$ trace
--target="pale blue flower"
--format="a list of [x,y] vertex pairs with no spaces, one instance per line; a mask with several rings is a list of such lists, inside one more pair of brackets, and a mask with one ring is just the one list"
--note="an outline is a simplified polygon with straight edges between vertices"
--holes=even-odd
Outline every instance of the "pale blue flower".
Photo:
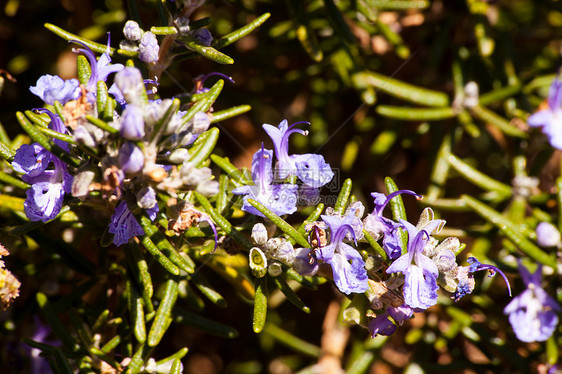
[[254,154],[252,162],[252,178],[255,185],[248,185],[235,188],[232,192],[237,195],[244,195],[242,210],[263,217],[263,214],[249,203],[247,199],[253,199],[259,202],[278,215],[291,214],[296,211],[297,191],[299,186],[292,184],[273,184],[272,161],[273,151],[265,149],[263,147]]
[[[133,214],[129,209],[126,202],[123,200],[117,207],[111,218],[111,221],[109,225],[108,232],[114,234],[113,243],[118,246],[127,243],[132,238],[136,236],[144,235],[144,231]],[[151,208],[145,211],[153,222],[155,218],[159,209],[158,204],[156,204]]]
[[562,150],[562,82],[557,76],[550,87],[547,103],[547,108],[541,110],[535,113],[528,118],[527,123],[533,127],[542,127],[542,131],[548,138],[551,145],[555,148]]
[[77,100],[80,96],[81,93],[78,80],[76,79],[64,80],[58,76],[46,74],[40,77],[35,86],[30,87],[30,91],[42,99],[45,103],[53,105],[56,100],[63,105],[72,100]]
[[438,286],[436,280],[439,274],[437,266],[430,258],[423,254],[423,250],[430,237],[429,233],[442,224],[442,220],[431,220],[420,232],[415,226],[404,220],[400,220],[401,224],[408,232],[408,245],[407,252],[392,263],[387,269],[387,273],[402,272],[405,277],[403,289],[405,304],[412,308],[425,309],[433,305],[437,302],[437,294]]
[[330,229],[330,244],[317,250],[318,258],[326,263],[330,264],[332,268],[334,281],[339,290],[345,294],[356,293],[363,293],[368,289],[367,272],[365,268],[365,263],[357,250],[344,242],[343,241],[349,232],[354,240],[356,238],[353,226],[356,217],[353,211],[352,211],[344,217],[321,215],[323,221],[327,223]]
[[314,187],[320,187],[330,182],[334,175],[329,164],[325,162],[323,156],[315,154],[289,155],[288,152],[290,134],[299,133],[306,136],[308,131],[295,128],[296,125],[308,122],[298,122],[288,126],[287,120],[283,120],[277,127],[265,123],[262,127],[268,134],[273,141],[277,160],[276,171],[276,177],[283,179],[291,175],[296,175],[304,184]]
[[548,295],[545,290],[541,287],[541,275],[542,267],[540,264],[533,275],[519,261],[519,269],[521,276],[526,288],[523,292],[512,300],[504,309],[504,314],[509,315],[509,320],[517,338],[523,342],[546,341],[552,334],[555,330],[558,324],[558,318],[557,313],[562,311],[562,308],[555,299]]

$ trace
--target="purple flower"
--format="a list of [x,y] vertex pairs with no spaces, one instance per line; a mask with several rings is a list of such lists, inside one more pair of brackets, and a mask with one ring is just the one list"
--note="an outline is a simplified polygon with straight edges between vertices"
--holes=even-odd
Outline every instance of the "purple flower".
[[390,336],[394,333],[396,329],[396,325],[389,319],[389,312],[385,311],[384,313],[379,315],[370,321],[368,327],[370,333],[372,338],[376,337],[378,335]]
[[30,87],[30,91],[42,99],[46,103],[52,105],[57,101],[64,105],[69,101],[78,99],[81,93],[78,80],[76,79],[64,80],[58,76],[48,75],[48,74],[40,77],[35,86]]
[[430,237],[429,233],[442,224],[442,220],[432,220],[420,231],[414,226],[407,221],[401,220],[402,225],[408,232],[408,247],[407,252],[392,263],[387,269],[387,273],[402,272],[405,276],[405,280],[403,289],[405,304],[412,308],[426,309],[437,302],[437,294],[438,286],[436,280],[439,274],[436,264],[428,257],[423,254],[423,250]]
[[555,246],[561,242],[561,235],[559,230],[552,224],[548,222],[540,222],[536,228],[537,244],[542,247],[551,247]]
[[277,215],[291,214],[296,211],[297,192],[298,186],[293,184],[272,184],[273,178],[271,169],[273,151],[265,149],[263,147],[254,154],[252,162],[252,177],[254,184],[235,188],[232,192],[237,195],[244,195],[242,210],[263,217],[263,214],[260,212],[248,202],[250,198],[260,202]]
[[192,38],[199,44],[206,46],[210,46],[213,39],[211,32],[207,29],[201,28],[202,29],[197,29],[190,32]]
[[[25,182],[30,183],[31,187],[26,192],[26,199],[24,203],[24,210],[28,218],[32,221],[40,221],[47,222],[53,219],[59,214],[62,207],[65,192],[69,194],[72,184],[72,176],[68,173],[66,164],[38,144],[23,145],[17,150],[12,164],[15,170],[23,173],[22,178]],[[38,111],[49,114],[51,121],[48,128],[61,133],[65,133],[66,129],[61,120],[47,109],[42,109]],[[58,145],[65,150],[69,149],[67,144],[59,140],[54,140]],[[52,165],[52,169],[48,168]]]
[[321,215],[323,221],[327,223],[330,229],[330,244],[324,247],[318,249],[318,258],[323,261],[331,265],[333,273],[334,282],[340,291],[346,294],[355,293],[363,293],[368,289],[367,274],[365,267],[365,263],[358,251],[349,245],[343,242],[348,231],[354,240],[356,238],[354,228],[353,228],[355,216],[354,211],[350,211],[345,217]]
[[144,165],[144,155],[141,149],[132,143],[128,142],[121,147],[119,153],[119,164],[122,170],[127,174],[134,174],[139,172],[143,169]]
[[513,299],[504,309],[504,314],[509,315],[509,320],[518,339],[524,342],[545,341],[552,335],[558,323],[558,319],[557,312],[562,311],[561,306],[550,296],[546,292],[541,286],[541,275],[542,267],[540,264],[533,275],[524,267],[520,260],[519,265],[519,270],[526,288],[521,294]]
[[124,110],[120,119],[121,128],[120,129],[120,135],[125,138],[129,140],[138,140],[142,139],[145,135],[145,125],[141,108],[134,104],[129,104]]
[[401,254],[401,247],[400,240],[396,231],[401,225],[383,216],[383,211],[387,204],[395,197],[403,193],[413,195],[418,199],[422,196],[410,190],[400,190],[392,193],[387,196],[381,193],[374,192],[370,194],[374,199],[375,209],[365,218],[364,223],[365,230],[376,240],[380,239],[381,236],[384,236],[383,243],[383,247],[391,260],[398,258]]
[[139,48],[139,59],[144,62],[149,63],[158,61],[159,48],[158,41],[155,35],[152,32],[148,31],[143,34],[143,35],[140,41]]
[[548,107],[537,112],[530,116],[527,121],[530,126],[535,127],[542,127],[542,131],[548,138],[551,145],[555,148],[562,149],[562,81],[557,77],[550,86],[547,104]]
[[265,123],[262,127],[272,139],[274,144],[275,152],[278,162],[276,167],[277,175],[281,180],[291,175],[295,175],[306,184],[313,187],[320,187],[328,183],[333,177],[334,173],[321,155],[312,154],[294,155],[288,156],[289,138],[292,133],[299,133],[303,135],[308,135],[308,131],[294,128],[298,124],[308,122],[298,122],[288,126],[287,120],[283,120],[277,127]]
[[[133,214],[129,209],[125,201],[121,201],[111,218],[108,231],[114,235],[113,242],[115,245],[120,246],[128,242],[132,238],[136,236],[144,235],[144,231]],[[155,218],[159,209],[158,204],[156,204],[151,208],[146,210],[150,219],[154,221]]]
[[141,73],[137,68],[131,67],[126,67],[115,75],[114,82],[115,82],[108,91],[109,93],[113,94],[116,100],[120,105],[124,105],[125,103],[137,105],[141,107],[144,103],[141,98],[146,91]]
[[507,286],[509,295],[511,296],[511,290],[509,282],[506,276],[501,270],[494,266],[480,263],[475,257],[469,257],[467,260],[470,266],[458,267],[454,270],[458,281],[457,287],[454,293],[453,299],[457,302],[463,297],[473,291],[475,284],[473,277],[473,272],[487,270],[490,272],[489,277],[494,276],[496,272],[500,274],[504,280]]
[[295,257],[292,264],[295,269],[300,275],[311,276],[315,275],[319,269],[319,265],[314,251],[310,248],[296,248],[295,251]]

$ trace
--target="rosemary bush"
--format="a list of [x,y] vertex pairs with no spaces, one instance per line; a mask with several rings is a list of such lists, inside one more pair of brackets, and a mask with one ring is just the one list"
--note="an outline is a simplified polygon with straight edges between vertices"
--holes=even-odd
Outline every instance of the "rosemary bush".
[[[79,13],[44,24],[46,30],[69,43],[50,55],[73,63],[57,69],[38,63],[39,75],[27,63],[36,51],[14,47],[0,78],[2,106],[0,133],[0,230],[0,295],[2,302],[0,369],[7,373],[192,373],[539,372],[560,373],[562,278],[562,187],[560,153],[562,146],[562,79],[559,71],[562,19],[559,1],[417,1],[397,0],[249,1],[216,2],[200,0],[108,3],[94,12],[93,24],[74,26]],[[16,0],[5,6],[6,29],[15,28],[19,14],[34,13]]]

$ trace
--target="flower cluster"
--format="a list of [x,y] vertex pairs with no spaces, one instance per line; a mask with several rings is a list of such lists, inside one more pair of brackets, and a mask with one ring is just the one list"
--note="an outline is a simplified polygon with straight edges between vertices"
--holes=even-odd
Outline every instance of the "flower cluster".
[[[212,115],[202,111],[190,113],[180,110],[179,100],[163,99],[149,99],[140,70],[111,63],[109,49],[97,59],[92,51],[81,42],[75,42],[83,47],[74,51],[87,57],[90,72],[89,79],[82,85],[75,79],[65,81],[56,76],[42,76],[30,90],[51,106],[63,105],[62,116],[44,108],[37,109],[36,113],[48,115],[50,130],[71,137],[76,145],[57,139],[52,142],[59,152],[55,156],[54,149],[47,150],[39,144],[25,144],[18,149],[12,163],[14,169],[30,187],[24,204],[26,216],[31,220],[47,222],[55,219],[62,209],[67,194],[93,205],[101,197],[113,210],[107,230],[113,237],[112,242],[117,246],[127,243],[131,238],[145,234],[136,216],[146,215],[153,222],[160,209],[157,198],[158,191],[174,194],[180,191],[196,191],[207,196],[218,193],[218,182],[214,181],[210,168],[195,164],[188,150],[199,136],[209,128]],[[71,167],[60,157],[65,154],[70,158],[79,159],[80,168]],[[106,81],[115,72],[113,85],[107,90]],[[100,95],[104,95],[104,86],[106,95],[111,93],[115,99],[100,100]],[[200,214],[199,218],[215,227],[208,216]],[[184,231],[189,227],[183,224],[176,227],[176,232]],[[125,28],[126,35],[134,33],[129,24]],[[108,122],[101,126],[102,119]],[[89,151],[85,154],[80,151],[85,149]]]
[[[297,209],[297,202],[302,201],[308,201],[312,195],[317,195],[320,188],[330,182],[334,175],[329,165],[320,154],[301,154],[289,155],[289,138],[291,134],[296,133],[307,135],[307,131],[295,127],[301,123],[295,123],[289,126],[287,120],[283,120],[277,127],[267,124],[262,125],[264,129],[273,141],[275,152],[262,147],[254,155],[252,161],[252,177],[253,185],[242,186],[234,189],[233,193],[237,195],[244,195],[242,210],[263,217],[263,214],[250,204],[248,200],[253,199],[259,202],[278,215],[293,214]],[[273,157],[275,153],[276,163],[273,168]],[[302,184],[297,185],[295,178],[299,179]]]
[[555,79],[550,87],[547,101],[542,105],[538,112],[534,113],[528,118],[527,123],[533,127],[540,127],[543,133],[547,136],[550,143],[555,149],[562,149],[562,81],[559,77]]

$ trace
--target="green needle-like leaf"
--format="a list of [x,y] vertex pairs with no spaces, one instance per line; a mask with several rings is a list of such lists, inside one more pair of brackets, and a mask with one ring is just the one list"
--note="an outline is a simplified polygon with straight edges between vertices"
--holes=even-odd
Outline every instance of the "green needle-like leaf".
[[167,330],[172,319],[172,308],[174,307],[178,294],[178,285],[177,281],[173,279],[169,279],[166,283],[161,302],[156,312],[156,315],[148,335],[147,343],[149,347],[154,347],[158,345]]
[[302,353],[308,356],[318,358],[322,352],[321,348],[315,345],[309,343],[291,334],[277,326],[271,323],[267,323],[265,327],[264,332],[277,340],[281,343],[289,347],[295,351]]
[[462,195],[461,197],[466,203],[470,207],[480,216],[495,226],[520,249],[523,253],[538,262],[556,269],[556,259],[542,250],[522,235],[517,225],[496,211],[472,197],[467,195]]
[[210,215],[213,220],[224,232],[241,245],[248,250],[254,246],[249,239],[232,226],[228,220],[223,217],[214,209],[206,198],[198,192],[194,191],[194,195],[196,199],[206,212]]
[[270,13],[265,13],[258,17],[248,24],[235,31],[224,36],[215,41],[213,44],[216,49],[220,49],[235,42],[240,39],[247,35],[253,31],[262,24],[270,17]]
[[251,106],[249,105],[238,105],[240,106],[231,107],[231,108],[219,111],[213,113],[213,117],[212,118],[211,123],[216,123],[245,113],[251,110]]
[[[405,207],[404,206],[402,196],[398,195],[392,198],[390,202],[392,214],[395,221],[399,222],[400,219],[407,220]],[[398,229],[397,232],[399,238],[402,244],[402,251],[403,255],[407,250],[408,242],[408,237],[406,232],[402,229]],[[390,177],[385,177],[385,185],[388,195],[399,190],[395,183]]]
[[495,180],[482,173],[453,155],[449,155],[448,160],[449,164],[458,172],[464,176],[468,180],[474,184],[488,191],[494,191],[506,198],[512,195],[511,187]]
[[224,171],[228,178],[239,185],[247,184],[244,179],[242,172],[231,163],[228,158],[222,157],[215,154],[211,154],[210,157],[211,161]]
[[387,253],[386,252],[370,234],[365,230],[363,230],[364,237],[377,254],[381,256],[386,263],[389,263],[389,258]]
[[255,291],[254,301],[253,322],[253,331],[256,333],[260,333],[263,329],[265,325],[266,318],[267,312],[267,306],[266,283],[267,277],[261,278],[256,278]]
[[281,276],[273,278],[276,285],[289,301],[306,313],[310,313],[310,309],[297,295],[293,290]]
[[110,133],[111,134],[115,134],[120,133],[118,129],[112,127],[104,121],[100,119],[94,117],[90,115],[87,115],[86,118],[90,123],[101,129]]
[[220,64],[233,64],[234,60],[230,57],[212,47],[199,44],[197,40],[187,35],[180,35],[177,39],[183,43],[187,49],[195,52],[212,61],[216,62]]
[[216,321],[208,319],[192,312],[191,312],[177,306],[174,308],[175,322],[187,325],[208,333],[221,337],[231,339],[238,337],[238,331],[231,327],[220,323]]
[[224,80],[220,79],[209,89],[202,99],[198,101],[192,106],[189,109],[186,113],[182,118],[182,126],[186,124],[197,112],[207,112],[213,104],[222,90],[224,86]]
[[455,117],[456,113],[454,109],[449,107],[441,108],[418,108],[394,106],[382,105],[378,105],[376,108],[376,112],[382,116],[400,120],[421,122],[422,121],[439,121]]
[[339,214],[342,215],[344,214],[348,201],[349,197],[351,193],[352,184],[352,180],[348,178],[344,182],[341,188],[334,207],[334,211]]
[[248,202],[268,218],[282,231],[291,237],[298,244],[303,247],[310,248],[310,245],[304,236],[297,231],[294,227],[289,224],[258,201],[252,199],[248,199]]
[[528,134],[513,125],[508,121],[502,117],[498,115],[492,111],[482,106],[478,105],[471,108],[471,113],[477,118],[496,127],[501,131],[507,135],[516,137],[521,138],[527,138]]
[[180,275],[180,269],[166,257],[152,241],[148,235],[142,235],[140,242],[144,247],[165,270],[174,275]]
[[197,166],[199,166],[210,156],[214,149],[218,140],[219,134],[220,132],[218,128],[214,127],[206,131],[206,136],[204,142],[198,146],[196,146],[190,150],[190,158],[187,160]]
[[392,96],[411,102],[418,104],[437,107],[445,107],[449,106],[449,100],[447,95],[443,93],[419,87],[370,71],[355,74],[352,79],[358,87],[372,86],[379,90],[384,92]]

